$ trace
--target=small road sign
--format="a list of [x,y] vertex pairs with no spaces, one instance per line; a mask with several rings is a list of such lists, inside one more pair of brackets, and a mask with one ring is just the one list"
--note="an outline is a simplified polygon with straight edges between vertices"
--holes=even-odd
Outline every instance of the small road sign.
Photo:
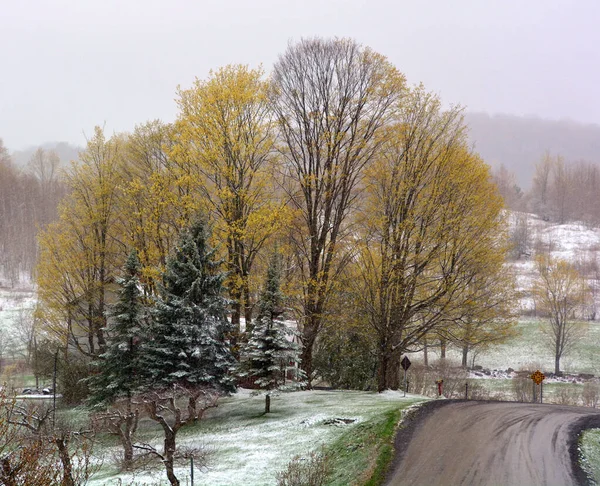
[[407,371],[411,365],[411,361],[409,360],[407,356],[403,356],[405,357],[401,360],[401,365],[405,372],[406,371]]
[[545,378],[545,375],[541,372],[538,370],[536,370],[530,377],[537,385],[541,384]]

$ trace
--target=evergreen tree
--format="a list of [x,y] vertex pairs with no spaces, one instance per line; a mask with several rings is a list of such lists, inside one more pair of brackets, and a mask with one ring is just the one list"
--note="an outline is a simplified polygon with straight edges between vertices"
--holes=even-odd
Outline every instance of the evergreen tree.
[[108,336],[107,350],[92,364],[96,373],[88,380],[91,393],[89,401],[93,405],[107,405],[119,398],[130,397],[140,385],[141,373],[139,346],[139,341],[144,332],[144,319],[146,314],[142,301],[139,278],[140,264],[136,250],[130,253],[124,268],[124,276],[116,281],[120,288],[118,295],[118,300],[109,313]]
[[124,276],[117,280],[119,287],[118,300],[109,313],[106,350],[93,365],[95,372],[89,380],[90,396],[89,400],[90,404],[105,410],[97,417],[111,433],[118,437],[123,447],[123,465],[127,470],[132,464],[134,455],[133,440],[139,421],[139,409],[132,403],[132,397],[142,384],[143,377],[140,350],[140,339],[146,330],[145,321],[147,313],[143,305],[139,277],[141,267],[136,251],[132,250],[126,262]]
[[145,366],[150,387],[177,385],[186,388],[211,388],[227,392],[235,390],[235,386],[231,373],[235,363],[226,337],[231,327],[227,318],[228,301],[222,296],[225,274],[219,270],[219,262],[215,260],[215,251],[208,246],[206,229],[202,221],[197,221],[181,235],[179,243],[167,263],[162,283],[159,287],[160,295],[156,302],[151,339],[145,354]]
[[[248,342],[243,351],[244,376],[256,377],[255,384],[266,391],[265,400],[265,413],[270,413],[270,398],[273,391],[291,391],[299,388],[304,384],[297,380],[302,376],[299,367],[299,346],[290,339],[294,334],[292,330],[288,329],[283,321],[277,318],[282,314],[283,297],[280,288],[280,281],[278,259],[275,255],[270,262],[264,287],[259,300],[259,311]],[[289,374],[294,374],[291,380]]]

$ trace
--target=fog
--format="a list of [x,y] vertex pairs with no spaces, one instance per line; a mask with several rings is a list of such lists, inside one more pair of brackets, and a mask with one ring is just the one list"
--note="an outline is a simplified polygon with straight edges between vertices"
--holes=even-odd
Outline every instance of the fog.
[[95,126],[104,124],[109,132],[129,130],[148,119],[173,120],[176,114],[175,95],[177,84],[187,88],[195,77],[206,77],[210,69],[230,63],[263,64],[267,71],[290,40],[313,36],[349,36],[387,56],[413,83],[423,82],[427,88],[440,94],[445,102],[464,105],[470,111],[532,115],[552,119],[570,119],[588,123],[600,123],[600,104],[595,95],[600,82],[599,30],[600,4],[597,0],[558,1],[550,0],[430,0],[423,2],[397,0],[301,1],[266,0],[192,1],[132,1],[98,0],[28,1],[0,0],[0,137],[11,151],[53,140],[82,145]]

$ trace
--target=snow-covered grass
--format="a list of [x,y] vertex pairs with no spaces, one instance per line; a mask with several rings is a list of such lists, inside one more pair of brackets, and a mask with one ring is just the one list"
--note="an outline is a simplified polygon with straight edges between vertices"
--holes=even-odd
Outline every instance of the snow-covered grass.
[[[508,263],[515,273],[517,286],[523,293],[521,300],[521,309],[529,311],[533,311],[535,307],[530,291],[537,274],[534,258],[537,252],[545,252],[554,259],[562,259],[576,265],[585,272],[591,288],[598,286],[595,262],[600,262],[600,228],[593,228],[581,223],[559,224],[545,221],[532,214],[509,212],[508,219],[511,228],[520,223],[519,219],[527,221],[529,235],[527,257]],[[600,309],[600,295],[596,295],[595,309]]]
[[[541,319],[524,318],[517,323],[517,334],[504,343],[492,346],[476,355],[475,364],[491,370],[505,370],[509,368],[516,370],[528,370],[534,368],[549,372],[554,371],[554,352],[543,329],[547,324],[545,320]],[[597,358],[597,354],[600,347],[600,321],[590,321],[580,323],[587,330],[584,336],[572,349],[567,351],[561,360],[561,370],[568,373],[588,373],[600,375],[600,362]],[[450,347],[447,351],[447,356],[451,361],[460,363],[461,355],[460,350]],[[439,358],[439,349],[430,347],[429,354],[430,361],[434,361]],[[422,361],[422,353],[415,353],[414,358],[418,361]],[[469,367],[471,364],[471,355],[469,355]]]
[[582,467],[594,484],[600,484],[600,429],[588,429],[583,433],[579,443],[580,459],[580,463]]
[[21,345],[18,334],[19,328],[23,321],[28,318],[27,313],[31,313],[35,305],[35,292],[31,289],[9,289],[0,287],[0,332],[7,348],[3,350],[6,358],[6,354],[10,355],[9,351],[16,353]]
[[[283,394],[271,400],[272,413],[263,415],[264,397],[251,395],[248,391],[242,390],[232,396],[222,399],[217,409],[212,409],[197,427],[188,430],[182,429],[178,443],[190,446],[202,446],[212,451],[209,467],[205,472],[196,471],[194,484],[199,485],[241,485],[275,485],[276,473],[284,469],[293,456],[333,445],[339,440],[369,429],[369,424],[385,418],[386,414],[422,401],[423,397],[410,395],[403,399],[401,392],[372,393],[351,391],[305,391]],[[94,486],[117,484],[120,479],[123,484],[167,484],[163,471],[141,472],[134,475],[118,473],[111,457],[120,450],[115,447],[104,447],[104,464],[90,484]],[[152,438],[153,443],[160,444],[160,432],[150,423],[145,422],[144,439]],[[342,425],[326,425],[324,421],[335,418],[353,419],[353,423]],[[179,467],[176,472],[184,485],[189,475],[189,467]]]

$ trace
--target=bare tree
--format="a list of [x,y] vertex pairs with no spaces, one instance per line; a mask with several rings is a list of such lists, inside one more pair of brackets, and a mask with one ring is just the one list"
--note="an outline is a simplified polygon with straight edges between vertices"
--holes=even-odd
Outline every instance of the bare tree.
[[0,137],[0,165],[8,165],[11,163],[11,159],[10,154],[2,139]]
[[345,261],[339,254],[340,242],[344,238],[345,223],[357,195],[356,191],[363,169],[376,153],[382,142],[381,129],[388,121],[396,103],[404,93],[405,79],[383,56],[348,39],[327,40],[316,38],[289,45],[274,66],[270,99],[280,128],[281,152],[286,163],[287,189],[291,206],[299,215],[293,228],[292,238],[303,288],[303,300],[302,366],[307,373],[310,387],[313,368],[312,356],[315,340],[322,326],[332,288],[332,280]]
[[512,216],[513,221],[510,230],[509,236],[511,248],[511,253],[513,258],[518,260],[524,256],[529,256],[531,249],[532,237],[529,225],[529,217],[528,213],[513,213]]
[[554,160],[548,151],[546,152],[540,161],[536,164],[532,190],[533,200],[533,210],[543,219],[548,219],[548,207],[550,184],[550,176],[554,162]]
[[[159,459],[165,467],[167,476],[172,486],[179,486],[180,482],[174,471],[174,467],[178,459],[193,457],[201,468],[206,460],[206,451],[199,448],[191,449],[178,448],[176,443],[178,431],[182,428],[195,423],[201,419],[205,411],[216,406],[219,394],[212,390],[200,388],[184,387],[176,385],[168,389],[149,391],[134,401],[144,409],[148,417],[159,424],[163,430],[164,438],[162,451],[147,443],[137,443],[132,446]],[[187,410],[180,408],[179,401],[183,398],[188,404]],[[190,406],[192,400],[194,405]]]
[[131,397],[128,397],[115,401],[107,411],[96,414],[93,418],[97,428],[106,430],[112,435],[117,437],[123,448],[123,461],[122,465],[124,469],[129,469],[133,466],[134,456],[134,443],[140,417],[140,408],[133,403]]
[[[21,404],[0,398],[0,404],[5,406],[4,410],[0,410],[0,414],[6,412],[6,422],[9,426],[17,427],[16,431],[18,440],[14,445],[34,451],[39,451],[39,455],[35,456],[35,471],[31,473],[35,479],[42,472],[47,482],[30,482],[29,477],[25,477],[25,482],[6,482],[2,484],[44,484],[59,484],[63,486],[77,486],[86,484],[99,467],[99,463],[92,463],[92,447],[95,435],[92,429],[81,428],[77,429],[71,425],[55,421],[52,407],[45,404],[27,403]],[[19,478],[19,472],[14,462],[9,459],[1,464],[6,477]]]
[[493,171],[492,179],[497,186],[500,194],[503,197],[506,207],[513,210],[520,210],[523,196],[523,192],[517,183],[515,174],[511,172],[501,163],[500,167]]
[[1,331],[3,332],[0,332],[0,372],[2,372],[4,361],[5,354],[12,345],[9,337],[5,331]]
[[25,359],[28,366],[31,366],[36,342],[34,319],[32,310],[28,309],[21,309],[17,313],[15,325],[14,327],[16,338],[20,346],[21,354]]

